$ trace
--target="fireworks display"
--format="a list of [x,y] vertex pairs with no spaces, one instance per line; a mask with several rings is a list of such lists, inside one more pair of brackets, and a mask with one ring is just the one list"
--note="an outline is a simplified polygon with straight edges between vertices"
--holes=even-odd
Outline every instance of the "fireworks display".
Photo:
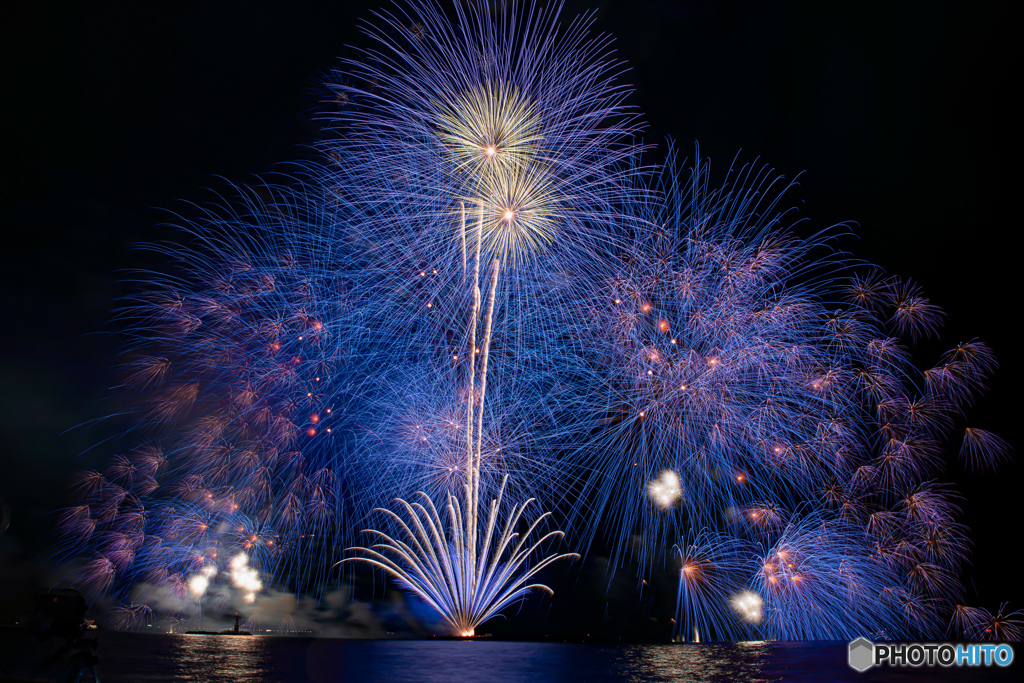
[[921,345],[936,343],[943,315],[918,286],[860,262],[839,247],[844,227],[805,236],[790,207],[792,187],[765,166],[734,167],[715,185],[708,162],[681,163],[674,149],[659,167],[645,167],[639,124],[605,36],[592,34],[593,15],[566,20],[556,7],[475,2],[442,7],[426,0],[377,14],[366,30],[373,45],[342,63],[326,85],[337,106],[326,115],[321,163],[308,163],[286,183],[240,188],[229,206],[187,223],[189,246],[154,246],[175,266],[169,275],[148,274],[120,311],[127,332],[124,392],[136,407],[126,449],[75,480],[81,503],[61,512],[62,547],[78,586],[111,605],[112,624],[134,629],[161,617],[190,623],[215,599],[248,606],[273,589],[315,597],[377,569],[436,611],[453,634],[466,636],[530,592],[552,593],[545,576],[598,545],[609,549],[611,573],[637,570],[637,581],[668,573],[675,584],[677,637],[685,640],[907,638],[1020,639],[1021,615],[1002,605],[996,614],[964,605],[970,544],[956,489],[938,479],[950,461],[986,471],[1009,458],[1009,445],[965,418],[997,364],[991,351],[977,339],[954,346],[932,367],[920,368]]

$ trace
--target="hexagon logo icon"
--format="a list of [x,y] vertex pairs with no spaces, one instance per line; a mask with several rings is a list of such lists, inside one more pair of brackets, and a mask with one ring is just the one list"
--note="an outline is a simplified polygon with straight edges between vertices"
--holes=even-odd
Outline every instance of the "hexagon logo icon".
[[849,643],[848,660],[849,666],[859,672],[863,672],[870,668],[873,664],[874,646],[872,642],[863,638],[859,638]]

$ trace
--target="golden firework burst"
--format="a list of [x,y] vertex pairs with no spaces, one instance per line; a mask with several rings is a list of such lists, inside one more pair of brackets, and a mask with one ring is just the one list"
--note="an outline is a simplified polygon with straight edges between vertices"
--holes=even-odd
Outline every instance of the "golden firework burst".
[[437,103],[439,111],[437,129],[438,136],[452,156],[456,172],[464,174],[470,183],[485,182],[493,175],[504,175],[520,171],[534,161],[539,144],[542,140],[540,122],[532,104],[513,87],[502,84],[483,83],[465,92],[446,97]]

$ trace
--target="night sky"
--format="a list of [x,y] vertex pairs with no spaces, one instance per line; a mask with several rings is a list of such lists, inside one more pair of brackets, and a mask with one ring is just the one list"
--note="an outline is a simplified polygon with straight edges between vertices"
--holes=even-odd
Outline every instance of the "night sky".
[[[232,182],[283,169],[281,163],[305,156],[318,137],[322,77],[351,44],[365,44],[356,22],[378,3],[257,1],[44,3],[7,0],[0,9],[0,96],[3,100],[0,179],[2,350],[0,354],[0,493],[11,509],[10,529],[0,540],[0,608],[37,579],[36,561],[51,543],[52,511],[68,502],[67,479],[73,470],[101,466],[116,447],[104,442],[124,430],[108,388],[116,382],[116,299],[133,289],[124,269],[163,267],[158,259],[134,246],[175,236],[167,210],[189,213],[185,202],[209,203]],[[1010,105],[1020,42],[1005,3],[686,2],[682,0],[612,0],[600,3],[597,29],[615,34],[618,53],[631,70],[623,77],[637,87],[631,102],[645,114],[647,141],[661,145],[650,160],[660,159],[669,135],[691,159],[695,140],[720,181],[737,151],[744,162],[760,158],[788,178],[804,173],[791,200],[800,204],[805,236],[840,221],[854,221],[860,239],[843,242],[857,256],[919,282],[948,315],[940,344],[922,346],[921,363],[930,363],[956,342],[978,337],[993,346],[1002,366],[971,414],[972,425],[995,431],[1019,448],[1019,315],[1019,252],[1010,245],[1019,230],[1019,109]],[[981,598],[971,602],[993,609],[1005,598],[1024,608],[1004,542],[1019,540],[1021,465],[1012,462],[994,474],[946,470],[965,496],[965,522],[975,531],[974,581]],[[593,4],[570,2],[568,16]],[[590,589],[582,584],[574,591],[582,604]]]

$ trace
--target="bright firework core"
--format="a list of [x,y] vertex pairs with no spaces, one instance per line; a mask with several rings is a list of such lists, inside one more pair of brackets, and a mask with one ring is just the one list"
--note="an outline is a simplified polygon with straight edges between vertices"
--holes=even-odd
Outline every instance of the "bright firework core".
[[763,599],[757,594],[750,591],[745,591],[733,596],[730,601],[731,608],[746,622],[752,624],[760,623],[762,617]]
[[541,139],[540,121],[531,103],[514,88],[500,84],[484,84],[470,89],[461,96],[448,99],[442,103],[438,121],[438,132],[441,139],[452,153],[459,169],[470,171],[472,176],[482,173],[505,173],[520,170],[534,158]]
[[678,475],[673,470],[663,470],[657,480],[651,481],[648,485],[648,494],[652,501],[661,509],[666,510],[670,508],[681,499],[682,494],[681,483]]
[[[502,263],[516,263],[553,241],[557,229],[558,209],[561,197],[554,178],[549,172],[540,120],[534,113],[532,102],[521,96],[516,88],[501,84],[482,84],[469,89],[464,95],[443,102],[436,123],[436,132],[455,163],[453,176],[458,186],[459,202],[480,208],[476,235],[486,255],[498,258]],[[463,224],[462,239],[472,242],[473,226]]]
[[245,553],[240,553],[231,559],[229,565],[230,571],[229,575],[234,586],[244,592],[244,598],[247,603],[254,602],[256,593],[262,590],[262,584],[259,578],[258,572],[253,568],[248,566],[248,555]]
[[217,571],[216,567],[212,564],[205,564],[202,568],[196,575],[192,576],[188,583],[189,591],[198,598],[201,598],[205,593],[212,578],[216,575]]

